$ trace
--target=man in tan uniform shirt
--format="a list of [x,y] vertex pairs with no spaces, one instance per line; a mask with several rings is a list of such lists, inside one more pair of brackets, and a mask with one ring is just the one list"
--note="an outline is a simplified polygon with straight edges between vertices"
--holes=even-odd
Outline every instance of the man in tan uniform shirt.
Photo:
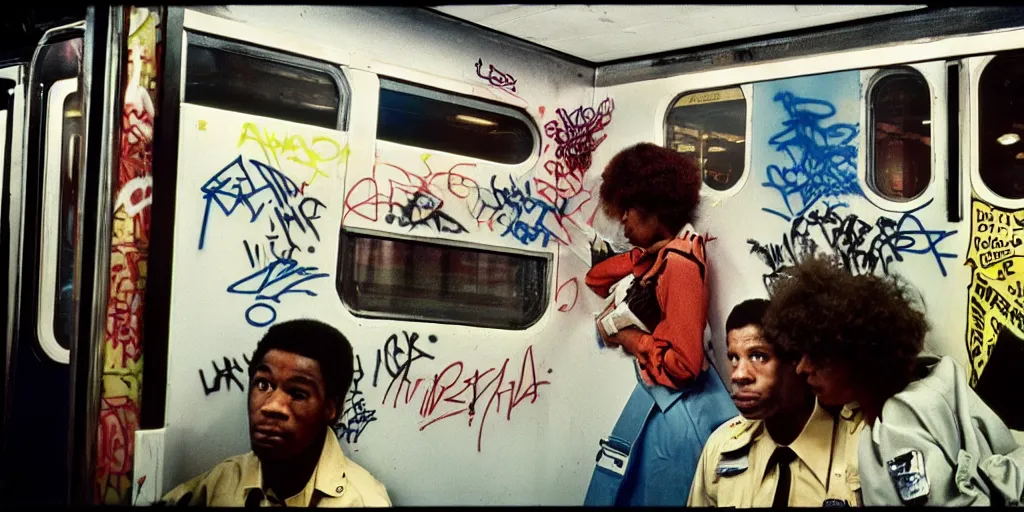
[[756,299],[742,303],[734,308],[726,323],[728,356],[732,364],[732,397],[741,415],[725,423],[713,433],[704,447],[690,493],[688,506],[749,507],[810,507],[860,505],[859,478],[857,471],[857,439],[863,424],[860,412],[854,406],[831,412],[817,403],[811,390],[795,371],[796,361],[780,352],[761,335],[761,320],[768,305],[767,301]]
[[363,468],[345,457],[330,426],[337,419],[352,378],[353,358],[351,346],[342,334],[326,324],[310,320],[296,320],[273,325],[257,346],[250,365],[249,414],[249,431],[252,451],[223,461],[210,470],[182,484],[163,497],[164,504],[208,506],[236,506],[339,507],[392,506],[385,487]]

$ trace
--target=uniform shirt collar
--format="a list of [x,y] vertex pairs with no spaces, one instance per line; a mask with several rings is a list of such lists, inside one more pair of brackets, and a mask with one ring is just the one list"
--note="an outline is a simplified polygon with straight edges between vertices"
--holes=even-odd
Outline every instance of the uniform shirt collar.
[[[827,480],[832,446],[834,417],[816,401],[813,410],[800,434],[789,446],[811,471],[824,487]],[[758,453],[765,456],[755,457],[756,474],[764,474],[767,470],[768,457],[778,445],[769,435],[762,420],[744,420],[749,425],[742,429],[721,445],[723,453],[733,452],[747,447],[764,436],[764,440],[758,444]]]
[[836,426],[836,419],[815,400],[815,405],[809,418],[802,431],[789,446],[796,454],[811,470],[820,483],[824,486],[827,480],[830,460],[832,453],[833,430]]
[[[332,429],[328,428],[318,462],[312,474],[303,491],[308,494],[311,501],[310,481],[313,489],[331,497],[341,497],[348,488],[347,479],[347,459],[343,453]],[[250,492],[255,489],[267,496],[267,491],[263,485],[261,463],[259,459],[253,452],[249,452],[242,466],[241,484],[243,491],[243,496],[247,499]],[[291,497],[276,497],[283,501]]]

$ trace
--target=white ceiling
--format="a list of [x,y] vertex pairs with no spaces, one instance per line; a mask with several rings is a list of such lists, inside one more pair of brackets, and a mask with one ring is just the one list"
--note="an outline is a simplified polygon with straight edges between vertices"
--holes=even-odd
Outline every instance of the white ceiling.
[[431,7],[440,12],[595,63],[641,56],[793,30],[819,26],[920,8],[925,5],[589,5],[450,5]]

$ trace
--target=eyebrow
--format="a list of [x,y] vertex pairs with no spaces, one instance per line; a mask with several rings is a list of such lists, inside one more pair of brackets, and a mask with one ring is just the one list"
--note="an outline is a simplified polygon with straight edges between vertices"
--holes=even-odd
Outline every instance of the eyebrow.
[[319,388],[318,383],[313,379],[309,377],[302,375],[296,375],[289,378],[286,382],[304,384],[316,389]]

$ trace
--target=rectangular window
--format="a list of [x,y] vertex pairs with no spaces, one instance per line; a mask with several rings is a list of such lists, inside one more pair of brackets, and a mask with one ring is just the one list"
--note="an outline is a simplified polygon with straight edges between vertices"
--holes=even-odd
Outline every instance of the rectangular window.
[[306,59],[273,53],[189,33],[186,70],[185,102],[200,105],[332,129],[344,129],[341,115],[343,76],[329,65]]
[[728,190],[738,183],[745,170],[745,139],[747,106],[741,87],[729,88],[681,94],[671,105],[666,121],[666,143],[668,148],[692,157],[697,161],[702,173],[704,184],[712,189],[722,191]]
[[355,314],[505,329],[525,329],[537,321],[547,308],[547,258],[456,247],[448,245],[378,237],[342,232],[338,288],[343,301]]
[[377,139],[420,148],[434,150],[505,164],[520,164],[528,160],[535,150],[534,132],[530,127],[530,119],[525,112],[518,109],[391,80],[381,79]]

